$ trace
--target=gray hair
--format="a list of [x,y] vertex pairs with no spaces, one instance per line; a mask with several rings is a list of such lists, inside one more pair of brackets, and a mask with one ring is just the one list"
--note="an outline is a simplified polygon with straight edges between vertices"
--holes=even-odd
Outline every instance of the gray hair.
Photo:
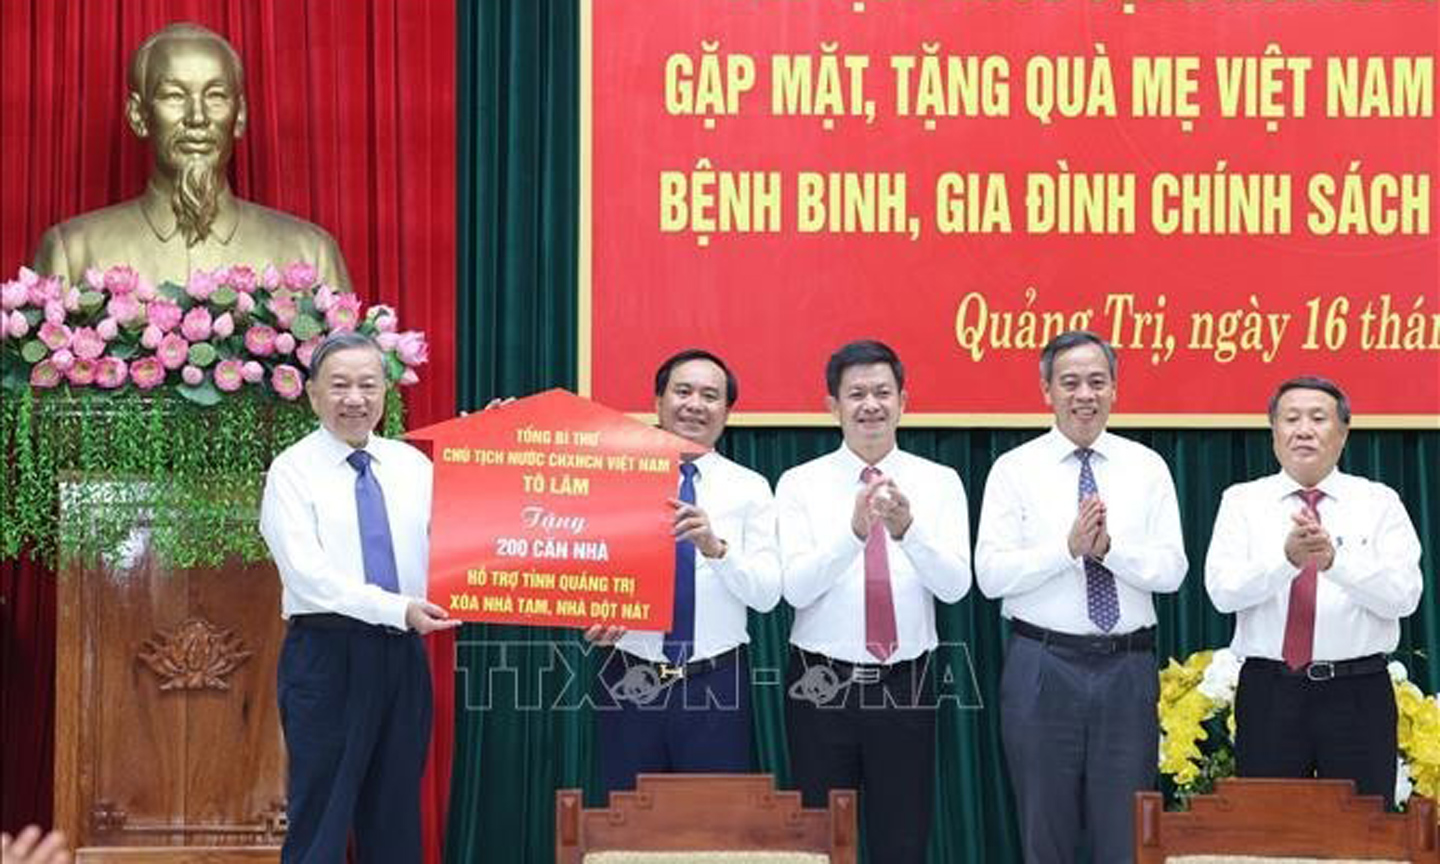
[[192,22],[177,22],[167,26],[149,36],[136,50],[132,56],[129,69],[129,90],[143,98],[148,96],[145,89],[151,51],[160,43],[166,41],[212,41],[220,46],[230,61],[234,74],[234,83],[238,94],[243,92],[244,72],[240,57],[231,44],[216,32]]
[[1111,379],[1115,380],[1117,376],[1118,359],[1114,350],[1105,340],[1092,332],[1083,330],[1075,330],[1062,333],[1053,338],[1042,350],[1040,361],[1041,379],[1046,382],[1051,381],[1055,360],[1061,354],[1071,349],[1085,345],[1096,345],[1101,349],[1108,363]]
[[383,359],[383,352],[372,337],[353,331],[340,331],[327,337],[315,349],[311,356],[309,367],[311,379],[317,377],[325,360],[332,355],[345,350],[360,349],[370,349]]

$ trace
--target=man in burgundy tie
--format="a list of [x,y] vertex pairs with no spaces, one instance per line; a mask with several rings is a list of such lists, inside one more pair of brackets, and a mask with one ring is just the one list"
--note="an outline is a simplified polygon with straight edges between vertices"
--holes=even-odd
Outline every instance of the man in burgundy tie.
[[1346,778],[1354,780],[1361,794],[1382,795],[1393,804],[1396,781],[1396,709],[1385,656],[1399,645],[1400,620],[1416,610],[1422,592],[1421,545],[1403,504],[1391,488],[1338,470],[1351,418],[1349,400],[1334,382],[1319,377],[1299,377],[1282,382],[1269,404],[1269,419],[1280,472],[1225,490],[1205,564],[1206,588],[1217,609],[1238,616],[1232,649],[1245,659],[1235,697],[1237,771],[1241,776]]
[[1176,591],[1187,571],[1175,489],[1166,462],[1152,450],[1106,429],[1117,389],[1115,352],[1103,339],[1089,332],[1073,331],[1057,335],[1040,353],[1040,391],[1054,414],[1054,427],[997,458],[987,478],[976,550],[976,581],[986,596],[999,599],[1010,630],[1000,688],[1001,738],[1014,791],[1024,857],[1029,864],[1066,864],[1085,856],[1097,864],[1122,864],[1133,859],[1133,793],[1155,785],[1158,745],[1154,594]]
[[935,678],[929,659],[938,643],[934,600],[953,604],[971,587],[967,500],[956,471],[900,450],[895,433],[907,399],[904,367],[891,348],[873,340],[849,343],[833,353],[826,368],[827,405],[839,422],[844,440],[837,450],[784,472],[776,489],[785,599],[795,608],[786,716],[792,773],[807,806],[825,806],[829,789],[859,789],[870,861],[902,864],[925,861],[932,807],[935,748]]

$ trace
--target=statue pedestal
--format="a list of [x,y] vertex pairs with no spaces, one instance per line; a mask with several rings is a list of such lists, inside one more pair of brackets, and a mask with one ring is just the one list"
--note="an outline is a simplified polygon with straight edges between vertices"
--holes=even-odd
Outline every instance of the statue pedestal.
[[[285,830],[285,760],[275,696],[275,669],[285,629],[279,614],[280,581],[272,563],[184,569],[171,567],[152,553],[142,517],[119,550],[101,560],[92,555],[63,559],[58,575],[55,759],[55,824],[73,840],[79,861],[276,861]],[[117,481],[80,478],[62,482],[61,500],[70,485]],[[62,509],[62,521],[87,517],[78,507]]]

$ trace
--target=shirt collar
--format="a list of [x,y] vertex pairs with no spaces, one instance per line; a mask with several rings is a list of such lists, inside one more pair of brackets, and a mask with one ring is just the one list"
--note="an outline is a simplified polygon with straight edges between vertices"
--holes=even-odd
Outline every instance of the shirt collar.
[[[178,224],[168,196],[158,188],[156,181],[152,177],[139,201],[139,206],[151,230],[161,242],[168,242],[177,232]],[[222,244],[228,244],[237,230],[240,216],[240,204],[227,187],[220,192],[217,214],[207,239],[213,239]]]
[[[348,443],[338,438],[322,425],[318,431],[320,447],[328,464],[343,464],[355,449]],[[375,445],[376,435],[372,433],[364,449],[370,454],[372,461],[378,462],[382,461]]]
[[[1320,490],[1325,498],[1340,499],[1343,495],[1344,489],[1348,476],[1335,467],[1314,487]],[[1274,493],[1277,499],[1282,500],[1291,497],[1298,497],[1297,493],[1304,487],[1282,468],[1273,476]]]
[[[1080,448],[1053,425],[1043,438],[1043,444],[1051,454],[1057,463],[1073,457]],[[1111,458],[1114,445],[1114,436],[1109,435],[1108,430],[1103,430],[1096,440],[1090,445],[1089,449],[1107,461]]]
[[[865,461],[842,441],[840,446],[836,453],[839,464],[846,473],[852,475],[854,479],[858,480],[863,469],[871,464]],[[896,444],[874,465],[882,474],[893,475],[898,467],[898,463],[904,458],[901,450]]]

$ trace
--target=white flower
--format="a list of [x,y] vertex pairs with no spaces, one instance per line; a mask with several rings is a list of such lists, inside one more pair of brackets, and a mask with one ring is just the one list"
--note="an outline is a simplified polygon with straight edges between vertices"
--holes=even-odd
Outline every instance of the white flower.
[[1212,702],[1222,708],[1229,705],[1233,702],[1235,690],[1238,684],[1241,661],[1233,652],[1227,648],[1217,650],[1213,653],[1211,661],[1205,670],[1202,680],[1197,689]]
[[1413,790],[1413,784],[1405,758],[1397,756],[1397,771],[1396,775],[1395,804],[1404,804],[1410,796]]
[[1392,661],[1388,664],[1387,669],[1392,683],[1397,685],[1405,683],[1408,679],[1408,673],[1406,668],[1400,661]]

